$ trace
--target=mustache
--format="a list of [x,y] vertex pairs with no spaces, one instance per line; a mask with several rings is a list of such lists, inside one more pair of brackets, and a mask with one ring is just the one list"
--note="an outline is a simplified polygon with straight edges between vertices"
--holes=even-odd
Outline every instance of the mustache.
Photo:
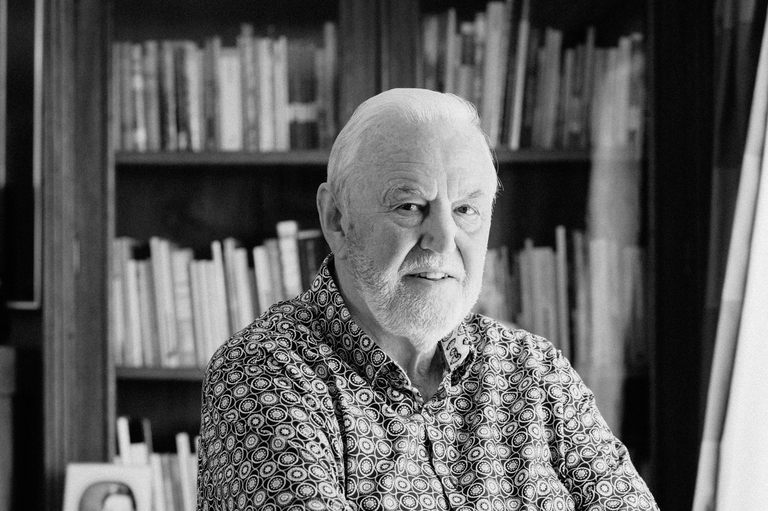
[[402,276],[409,274],[430,270],[442,272],[460,281],[466,280],[466,273],[463,267],[459,264],[446,261],[445,258],[437,254],[431,254],[427,253],[417,255],[411,258],[406,259],[399,269],[399,274]]

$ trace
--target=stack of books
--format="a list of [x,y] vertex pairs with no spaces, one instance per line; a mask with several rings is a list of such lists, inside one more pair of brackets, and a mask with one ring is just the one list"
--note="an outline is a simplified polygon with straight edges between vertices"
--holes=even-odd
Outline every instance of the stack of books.
[[190,511],[196,509],[197,493],[197,453],[198,437],[191,438],[187,432],[180,432],[175,435],[177,453],[157,453],[153,450],[150,420],[143,418],[139,419],[119,416],[116,425],[118,455],[114,463],[127,466],[150,466],[152,485],[152,508],[156,511]]
[[641,148],[644,111],[644,55],[642,34],[634,33],[620,38],[617,47],[603,48],[595,47],[595,27],[589,27],[576,47],[563,48],[563,31],[549,27],[540,28],[531,25],[530,0],[490,1],[485,10],[476,14],[473,20],[458,20],[456,9],[424,16],[422,26],[421,86],[435,90],[454,93],[474,103],[478,108],[482,126],[494,146],[516,150],[522,148],[554,149],[588,149],[593,141],[592,126],[600,126],[600,137],[614,137],[616,144],[634,144]]
[[251,24],[243,24],[235,46],[223,46],[221,36],[209,37],[202,46],[191,40],[150,40],[142,42],[116,42],[112,51],[112,129],[115,149],[125,151],[237,151],[260,152],[329,147],[336,134],[337,37],[335,23],[328,22],[323,27],[322,46],[309,39],[289,39],[285,36],[257,37]]
[[152,237],[147,244],[128,237],[114,239],[112,287],[111,334],[117,366],[130,367],[205,367],[212,354],[229,336],[245,327],[270,306],[282,300],[293,298],[308,288],[329,250],[319,229],[300,229],[296,221],[286,220],[276,224],[277,236],[266,240],[261,245],[248,249],[232,238],[212,241],[209,259],[197,259],[191,248],[179,247],[167,239]]

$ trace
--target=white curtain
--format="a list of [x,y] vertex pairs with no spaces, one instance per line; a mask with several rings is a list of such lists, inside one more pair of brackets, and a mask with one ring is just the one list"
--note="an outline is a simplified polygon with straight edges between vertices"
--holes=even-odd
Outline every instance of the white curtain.
[[717,327],[716,340],[693,507],[694,511],[715,511],[764,509],[768,500],[768,380],[765,364],[768,359],[768,162],[766,122],[766,110],[768,106],[768,30],[764,30],[740,180]]

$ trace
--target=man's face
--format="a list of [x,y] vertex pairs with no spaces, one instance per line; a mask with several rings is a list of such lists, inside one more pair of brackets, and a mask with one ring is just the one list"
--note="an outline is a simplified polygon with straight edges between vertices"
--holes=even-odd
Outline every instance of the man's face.
[[450,333],[470,310],[479,295],[490,226],[492,206],[497,184],[495,169],[481,134],[471,126],[457,126],[442,122],[416,126],[389,125],[370,147],[362,147],[360,155],[363,170],[351,181],[345,258],[356,283],[358,309],[362,309],[364,323],[373,321],[375,326],[392,335],[408,337],[415,344],[431,344]]

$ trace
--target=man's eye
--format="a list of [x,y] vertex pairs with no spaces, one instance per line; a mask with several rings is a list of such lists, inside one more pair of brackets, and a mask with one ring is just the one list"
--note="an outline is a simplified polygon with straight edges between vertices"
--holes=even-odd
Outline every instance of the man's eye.
[[406,203],[398,206],[398,209],[402,211],[411,212],[415,212],[413,213],[419,212],[422,210],[422,206],[414,203]]
[[477,215],[478,211],[473,207],[469,205],[463,205],[456,208],[456,212],[462,215]]

